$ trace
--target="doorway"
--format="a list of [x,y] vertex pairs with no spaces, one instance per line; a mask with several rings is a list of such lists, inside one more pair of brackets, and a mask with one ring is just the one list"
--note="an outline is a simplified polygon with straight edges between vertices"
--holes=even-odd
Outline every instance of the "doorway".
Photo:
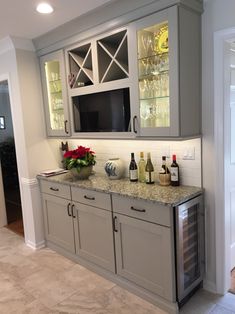
[[[225,45],[225,87],[224,118],[224,155],[225,161],[224,165],[225,171],[225,207],[230,208],[230,247],[231,255],[230,259],[231,279],[231,283],[229,291],[235,294],[235,39],[233,40],[229,40]],[[226,68],[229,69],[227,72]]]
[[0,196],[4,201],[5,208],[6,214],[6,227],[10,229],[14,232],[20,235],[24,236],[22,213],[19,182],[14,138],[13,126],[8,85],[8,80],[0,82],[0,158],[1,174],[2,176],[1,181],[2,187],[0,190],[3,193]]
[[231,29],[221,30],[214,33],[214,132],[215,154],[215,203],[216,257],[216,292],[220,294],[225,294],[233,288],[233,269],[235,265],[235,127],[235,70],[234,46],[235,40],[235,28],[229,28]]

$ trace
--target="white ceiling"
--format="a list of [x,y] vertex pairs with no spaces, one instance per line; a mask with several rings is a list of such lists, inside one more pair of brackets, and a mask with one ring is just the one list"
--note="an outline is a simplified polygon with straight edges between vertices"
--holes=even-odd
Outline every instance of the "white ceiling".
[[[113,0],[42,0],[0,0],[0,39],[1,39],[9,35],[10,36],[32,39],[37,37],[85,13]],[[42,15],[37,13],[35,9],[37,4],[40,2],[45,2],[48,1],[54,8],[54,12],[49,15]]]

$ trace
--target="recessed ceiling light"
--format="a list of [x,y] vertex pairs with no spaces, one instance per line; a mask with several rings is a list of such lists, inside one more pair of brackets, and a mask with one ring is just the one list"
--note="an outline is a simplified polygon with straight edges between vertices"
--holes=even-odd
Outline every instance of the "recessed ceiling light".
[[36,9],[37,11],[38,12],[44,14],[49,14],[53,12],[54,10],[52,6],[50,4],[46,3],[42,3],[38,4]]

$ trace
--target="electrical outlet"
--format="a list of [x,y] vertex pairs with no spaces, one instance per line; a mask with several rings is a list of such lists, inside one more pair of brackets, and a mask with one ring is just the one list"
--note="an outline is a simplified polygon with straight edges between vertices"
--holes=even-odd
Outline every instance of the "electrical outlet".
[[183,150],[183,158],[181,159],[186,160],[195,160],[195,147],[191,146],[189,147],[185,147]]

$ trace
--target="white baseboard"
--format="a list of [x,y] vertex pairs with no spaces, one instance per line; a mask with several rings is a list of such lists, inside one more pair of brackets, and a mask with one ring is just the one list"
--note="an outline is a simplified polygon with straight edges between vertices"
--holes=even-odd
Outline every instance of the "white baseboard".
[[43,248],[47,246],[46,245],[45,241],[43,241],[39,243],[35,243],[29,240],[28,240],[25,242],[27,246],[35,250],[38,250]]
[[21,187],[22,209],[23,219],[25,238],[25,242],[28,246],[34,248],[32,249],[37,249],[45,246],[45,242],[43,220],[42,205],[41,201],[39,185],[36,178],[21,178],[20,183],[21,183]]
[[231,246],[231,267],[230,265],[231,271],[235,266],[235,244],[234,242]]
[[216,284],[213,282],[209,280],[204,279],[203,282],[203,286],[204,290],[206,290],[210,292],[215,294],[217,293]]

